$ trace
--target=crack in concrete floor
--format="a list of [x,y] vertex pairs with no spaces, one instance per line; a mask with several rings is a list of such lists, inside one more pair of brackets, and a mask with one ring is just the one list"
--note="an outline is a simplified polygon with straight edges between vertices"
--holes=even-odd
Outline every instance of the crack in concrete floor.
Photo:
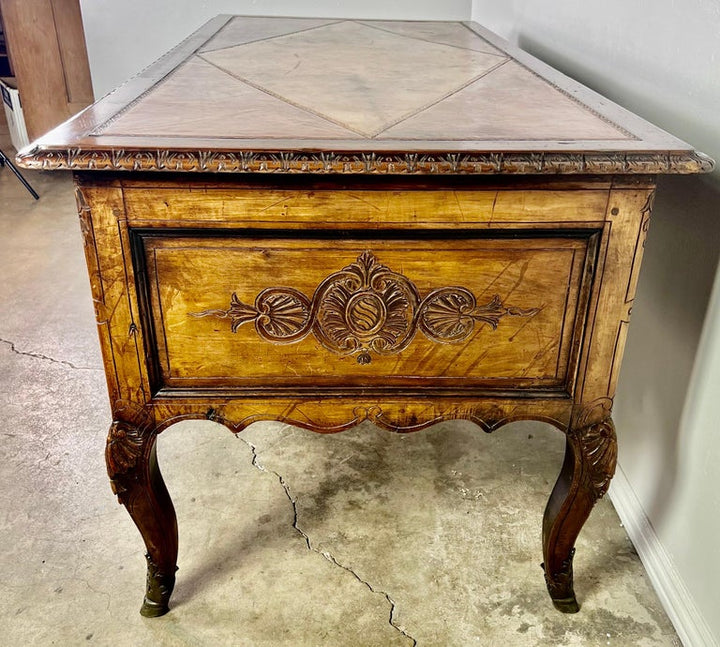
[[63,365],[75,370],[84,370],[99,371],[103,370],[102,367],[94,367],[78,366],[66,360],[61,360],[39,353],[27,351],[22,351],[17,348],[14,342],[0,337],[0,341],[10,347],[11,352],[17,355],[31,357]]
[[397,607],[396,603],[387,592],[375,588],[372,584],[360,577],[360,575],[351,568],[339,562],[333,555],[326,551],[322,551],[314,547],[308,534],[299,527],[298,520],[297,498],[293,497],[289,487],[282,475],[275,471],[266,468],[260,463],[256,446],[241,436],[236,434],[236,437],[248,446],[252,454],[252,465],[260,471],[275,476],[278,480],[292,506],[293,512],[293,527],[303,538],[309,550],[320,555],[328,562],[348,572],[359,582],[367,587],[372,593],[384,597],[390,606],[389,623],[393,628],[412,642],[412,647],[417,647],[417,640],[410,635],[404,628],[397,624],[395,617]]

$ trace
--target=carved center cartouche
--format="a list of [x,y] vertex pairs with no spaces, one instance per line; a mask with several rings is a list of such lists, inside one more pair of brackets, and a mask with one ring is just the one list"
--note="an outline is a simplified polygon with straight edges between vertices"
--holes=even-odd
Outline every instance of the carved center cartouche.
[[350,330],[354,333],[361,337],[371,336],[379,331],[383,326],[387,317],[387,309],[381,298],[373,292],[366,291],[354,295],[348,302],[345,315],[345,320]]

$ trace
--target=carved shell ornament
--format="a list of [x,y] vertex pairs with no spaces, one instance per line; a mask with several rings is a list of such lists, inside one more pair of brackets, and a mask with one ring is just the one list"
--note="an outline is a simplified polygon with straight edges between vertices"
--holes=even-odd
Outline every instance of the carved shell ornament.
[[593,495],[597,498],[602,498],[607,491],[615,471],[618,452],[616,432],[611,416],[613,402],[611,398],[604,397],[595,401],[585,408],[579,416],[576,425],[568,431],[568,436],[581,454],[587,466],[586,475],[592,488]]
[[106,460],[111,477],[124,474],[132,470],[136,465],[142,454],[143,441],[141,430],[128,424],[116,421],[111,426],[108,435],[106,447]]
[[254,323],[257,334],[266,341],[277,344],[298,342],[311,333],[327,349],[342,355],[357,355],[358,364],[369,364],[373,354],[388,355],[398,353],[407,347],[419,329],[427,338],[440,343],[458,343],[470,337],[477,322],[488,323],[494,331],[504,316],[530,317],[538,313],[540,308],[523,309],[505,306],[497,294],[487,304],[479,305],[471,290],[461,287],[446,287],[434,290],[422,300],[415,285],[406,277],[379,263],[373,252],[365,251],[353,263],[327,277],[316,289],[312,298],[293,288],[272,287],[259,292],[252,306],[240,300],[236,293],[232,294],[229,308],[225,310],[212,309],[190,314],[196,317],[213,316],[230,320],[232,333],[247,323]]

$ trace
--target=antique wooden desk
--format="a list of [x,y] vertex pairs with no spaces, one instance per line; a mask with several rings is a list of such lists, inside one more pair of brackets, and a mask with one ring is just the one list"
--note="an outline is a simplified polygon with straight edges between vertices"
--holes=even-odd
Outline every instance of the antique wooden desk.
[[191,418],[212,419],[237,432],[257,420],[279,420],[320,432],[339,432],[367,419],[391,431],[410,432],[446,419],[471,419],[487,432],[518,418],[546,421],[566,434],[566,457],[543,519],[544,573],[552,601],[563,612],[578,611],[571,574],[575,540],[595,501],[606,492],[615,467],[617,448],[611,410],[658,174],[708,172],[713,162],[678,140],[570,80],[473,23],[405,22],[217,17],[141,74],[19,154],[25,168],[72,169],[114,420],[107,440],[107,466],[114,490],[138,526],[147,547],[147,591],[141,614],[165,614],[176,576],[177,520],[156,461],[156,436],[175,421]]

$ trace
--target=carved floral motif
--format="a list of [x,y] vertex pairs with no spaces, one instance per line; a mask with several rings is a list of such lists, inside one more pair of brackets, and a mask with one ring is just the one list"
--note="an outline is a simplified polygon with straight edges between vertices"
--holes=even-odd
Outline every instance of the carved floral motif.
[[478,307],[474,296],[468,289],[453,287],[436,290],[426,297],[421,308],[418,325],[424,334],[431,339],[441,342],[450,342],[461,341],[469,337],[472,333],[476,322],[488,323],[495,331],[502,316],[531,316],[537,313],[539,309],[524,309],[503,306],[499,295],[495,295],[489,303]]
[[357,354],[358,363],[366,364],[371,361],[371,352],[381,355],[394,354],[404,349],[412,340],[418,329],[431,340],[442,343],[460,342],[470,337],[477,323],[487,323],[495,330],[503,316],[533,316],[540,310],[504,306],[498,294],[487,303],[479,306],[473,293],[462,287],[449,287],[437,289],[421,300],[417,288],[408,278],[379,263],[371,252],[365,251],[353,263],[327,277],[316,289],[311,300],[294,288],[268,288],[258,294],[253,305],[246,304],[233,292],[228,310],[213,309],[190,314],[197,317],[211,316],[230,319],[232,332],[236,332],[242,325],[253,322],[260,338],[273,343],[293,343],[312,333],[325,348],[343,355]]
[[604,421],[587,427],[572,431],[570,435],[575,439],[576,445],[582,453],[584,461],[588,469],[587,477],[597,498],[602,498],[607,491],[615,471],[615,467],[617,459],[617,443],[615,429],[612,420],[608,418]]
[[142,457],[144,441],[143,429],[121,421],[114,421],[110,427],[107,440],[105,454],[108,474],[113,492],[117,496],[121,503],[127,503],[126,497],[131,481],[136,478],[135,469]]
[[316,313],[313,324],[313,333],[326,348],[342,354],[352,354],[358,352],[358,363],[370,363],[370,350],[380,354],[391,354],[400,351],[408,345],[414,335],[415,330],[414,321],[419,301],[419,295],[414,285],[405,277],[380,264],[371,252],[367,251],[361,254],[356,261],[338,272],[331,275],[316,289],[313,299]]
[[231,329],[233,333],[245,323],[254,322],[259,335],[265,340],[280,343],[290,343],[297,340],[305,334],[304,330],[310,319],[310,303],[306,296],[297,290],[280,288],[271,288],[263,291],[257,296],[254,306],[250,306],[240,301],[234,292],[231,298],[231,306],[227,313],[231,320]]

